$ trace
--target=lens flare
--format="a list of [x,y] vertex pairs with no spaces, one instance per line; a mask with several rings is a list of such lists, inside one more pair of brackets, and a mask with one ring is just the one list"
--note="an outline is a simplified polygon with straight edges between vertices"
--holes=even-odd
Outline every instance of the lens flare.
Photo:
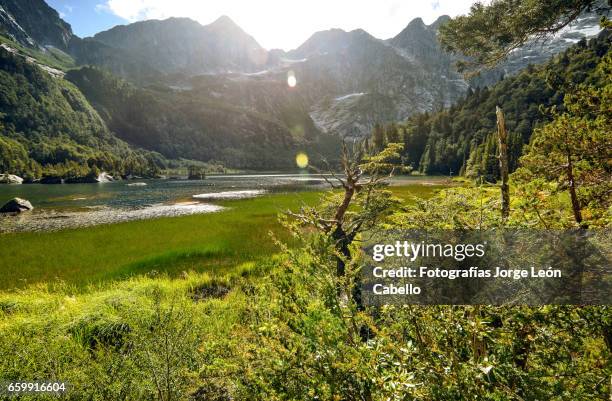
[[298,167],[303,169],[309,166],[309,159],[307,155],[304,153],[298,153],[296,157],[296,163]]
[[287,82],[289,87],[292,88],[296,87],[297,85],[297,79],[294,72],[293,71],[289,71],[288,73],[288,77]]

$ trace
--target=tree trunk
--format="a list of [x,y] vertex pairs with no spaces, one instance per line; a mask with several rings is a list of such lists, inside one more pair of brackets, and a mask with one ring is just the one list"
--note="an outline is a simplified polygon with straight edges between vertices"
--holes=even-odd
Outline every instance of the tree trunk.
[[582,226],[582,220],[581,209],[580,204],[577,197],[576,190],[575,181],[573,173],[573,165],[571,153],[568,149],[567,154],[567,174],[569,182],[569,189],[571,200],[573,212],[575,220],[578,224]]
[[336,226],[332,233],[332,237],[335,241],[335,250],[343,257],[337,257],[337,277],[344,277],[346,272],[345,260],[350,260],[351,256],[349,247],[351,242],[343,227],[344,217],[349,208],[355,193],[355,188],[353,180],[349,173],[347,176],[347,182],[344,189],[345,191],[344,198],[335,215]]
[[350,260],[351,256],[349,247],[350,243],[344,231],[339,225],[332,234],[332,238],[336,241],[335,246],[336,251],[343,257],[336,257],[337,261],[337,277],[344,277],[346,273],[345,260]]
[[501,212],[503,221],[506,222],[509,216],[510,210],[509,178],[508,155],[508,137],[505,125],[505,121],[504,114],[499,105],[496,109],[499,146],[499,159],[501,182],[502,207]]

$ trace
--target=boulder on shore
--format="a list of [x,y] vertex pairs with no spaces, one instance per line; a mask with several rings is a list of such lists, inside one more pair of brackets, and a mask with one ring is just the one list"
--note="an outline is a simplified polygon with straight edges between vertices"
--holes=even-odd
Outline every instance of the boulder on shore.
[[0,184],[22,184],[24,180],[20,177],[15,175],[9,174],[0,174]]
[[115,181],[115,178],[107,173],[106,172],[102,172],[97,178],[97,181],[98,183],[113,182]]
[[24,199],[18,198],[14,198],[7,203],[0,209],[0,213],[20,213],[28,211],[33,210],[32,204],[28,201]]

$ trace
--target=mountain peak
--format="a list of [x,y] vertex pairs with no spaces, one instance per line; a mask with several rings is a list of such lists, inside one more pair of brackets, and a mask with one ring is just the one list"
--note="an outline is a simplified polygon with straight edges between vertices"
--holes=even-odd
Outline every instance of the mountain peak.
[[230,17],[226,15],[222,15],[209,25],[209,26],[214,27],[238,27],[238,26]]
[[425,24],[421,17],[412,20],[398,35],[388,41],[392,44],[392,45],[403,48],[427,41],[428,41],[433,37],[432,30]]
[[360,28],[350,31],[351,35],[352,34],[364,35],[371,36],[368,32],[363,29]]
[[334,53],[340,49],[346,47],[349,35],[346,31],[336,28],[320,31],[315,33],[298,48],[290,52],[291,56],[302,57],[307,57],[316,54],[320,55],[328,53]]
[[426,26],[422,18],[420,17],[416,17],[418,18],[414,18],[408,25],[408,27],[424,27]]
[[253,45],[259,46],[254,38],[243,30],[240,26],[227,15],[223,15],[210,24],[203,27],[208,31],[214,33],[218,35],[229,36],[242,40],[252,42]]
[[447,15],[443,15],[439,17],[428,27],[438,30],[440,28],[439,27],[445,24],[452,19],[451,18],[451,17]]

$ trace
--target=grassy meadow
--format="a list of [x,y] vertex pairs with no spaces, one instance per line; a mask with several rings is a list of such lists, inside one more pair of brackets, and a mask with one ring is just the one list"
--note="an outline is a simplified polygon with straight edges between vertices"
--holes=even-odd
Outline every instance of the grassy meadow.
[[[227,208],[218,213],[140,221],[46,233],[5,234],[1,236],[0,261],[2,272],[0,281],[0,380],[57,380],[71,384],[65,399],[161,399],[223,400],[236,378],[250,376],[244,368],[254,346],[250,326],[258,321],[259,309],[268,304],[268,274],[282,268],[283,262],[269,232],[292,245],[290,237],[278,221],[278,213],[306,204],[315,205],[321,197],[321,192],[300,192],[287,194],[272,194],[253,199],[218,202]],[[395,195],[408,203],[413,196],[426,197],[433,195],[441,186],[412,185],[391,188]],[[21,399],[47,399],[40,395],[25,395]]]
[[[1,235],[0,256],[0,290],[24,288],[31,284],[61,282],[79,287],[144,274],[165,273],[173,277],[185,271],[208,272],[225,271],[243,263],[267,258],[278,251],[268,233],[273,232],[279,239],[290,240],[278,222],[278,214],[290,209],[295,209],[304,204],[315,204],[322,194],[316,192],[297,192],[299,193],[273,194],[253,199],[217,202],[227,210],[217,213],[139,221],[44,233],[22,233]],[[428,196],[441,186],[410,185],[392,187],[394,194],[407,201],[413,196]]]

